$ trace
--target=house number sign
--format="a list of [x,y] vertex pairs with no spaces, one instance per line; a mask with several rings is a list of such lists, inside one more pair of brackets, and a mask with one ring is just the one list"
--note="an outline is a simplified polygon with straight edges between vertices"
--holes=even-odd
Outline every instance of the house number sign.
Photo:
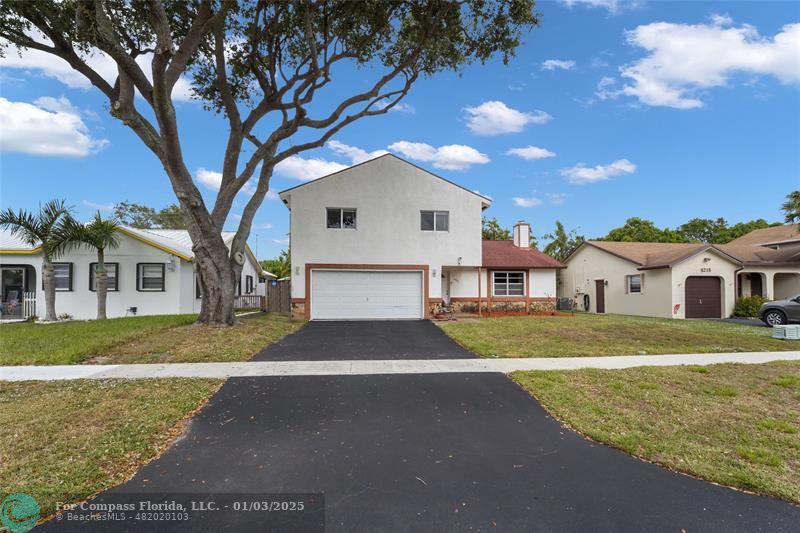
[[700,269],[700,272],[705,273],[709,273],[713,270],[709,267],[705,267]]

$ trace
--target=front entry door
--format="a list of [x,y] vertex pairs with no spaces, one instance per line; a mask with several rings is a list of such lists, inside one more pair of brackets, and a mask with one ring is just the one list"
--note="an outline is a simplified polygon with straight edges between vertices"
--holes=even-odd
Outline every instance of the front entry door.
[[605,313],[604,280],[595,280],[596,288],[596,313]]
[[750,290],[751,296],[763,296],[762,279],[761,274],[750,274],[750,285],[751,289]]

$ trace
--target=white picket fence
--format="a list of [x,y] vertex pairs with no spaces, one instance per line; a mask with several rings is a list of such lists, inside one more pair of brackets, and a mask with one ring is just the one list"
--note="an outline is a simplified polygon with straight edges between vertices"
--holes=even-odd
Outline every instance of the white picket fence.
[[23,318],[27,319],[31,317],[36,315],[36,292],[23,292],[22,310]]

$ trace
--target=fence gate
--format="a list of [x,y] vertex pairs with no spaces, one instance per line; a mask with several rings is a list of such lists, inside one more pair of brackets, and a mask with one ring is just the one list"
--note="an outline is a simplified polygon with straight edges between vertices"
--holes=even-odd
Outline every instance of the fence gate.
[[272,280],[267,283],[267,312],[288,313],[291,311],[290,302],[290,279],[282,279],[280,280]]

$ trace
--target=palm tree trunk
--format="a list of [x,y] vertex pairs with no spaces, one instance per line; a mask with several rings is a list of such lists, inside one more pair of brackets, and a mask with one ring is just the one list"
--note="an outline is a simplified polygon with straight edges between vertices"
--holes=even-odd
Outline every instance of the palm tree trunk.
[[102,248],[98,248],[97,253],[97,262],[95,274],[95,278],[97,297],[97,320],[107,319],[106,307],[107,297],[107,272],[104,263],[104,251]]
[[44,321],[56,321],[55,300],[56,294],[54,272],[52,263],[48,255],[44,255],[42,265],[42,276],[44,288],[45,300],[45,314]]

